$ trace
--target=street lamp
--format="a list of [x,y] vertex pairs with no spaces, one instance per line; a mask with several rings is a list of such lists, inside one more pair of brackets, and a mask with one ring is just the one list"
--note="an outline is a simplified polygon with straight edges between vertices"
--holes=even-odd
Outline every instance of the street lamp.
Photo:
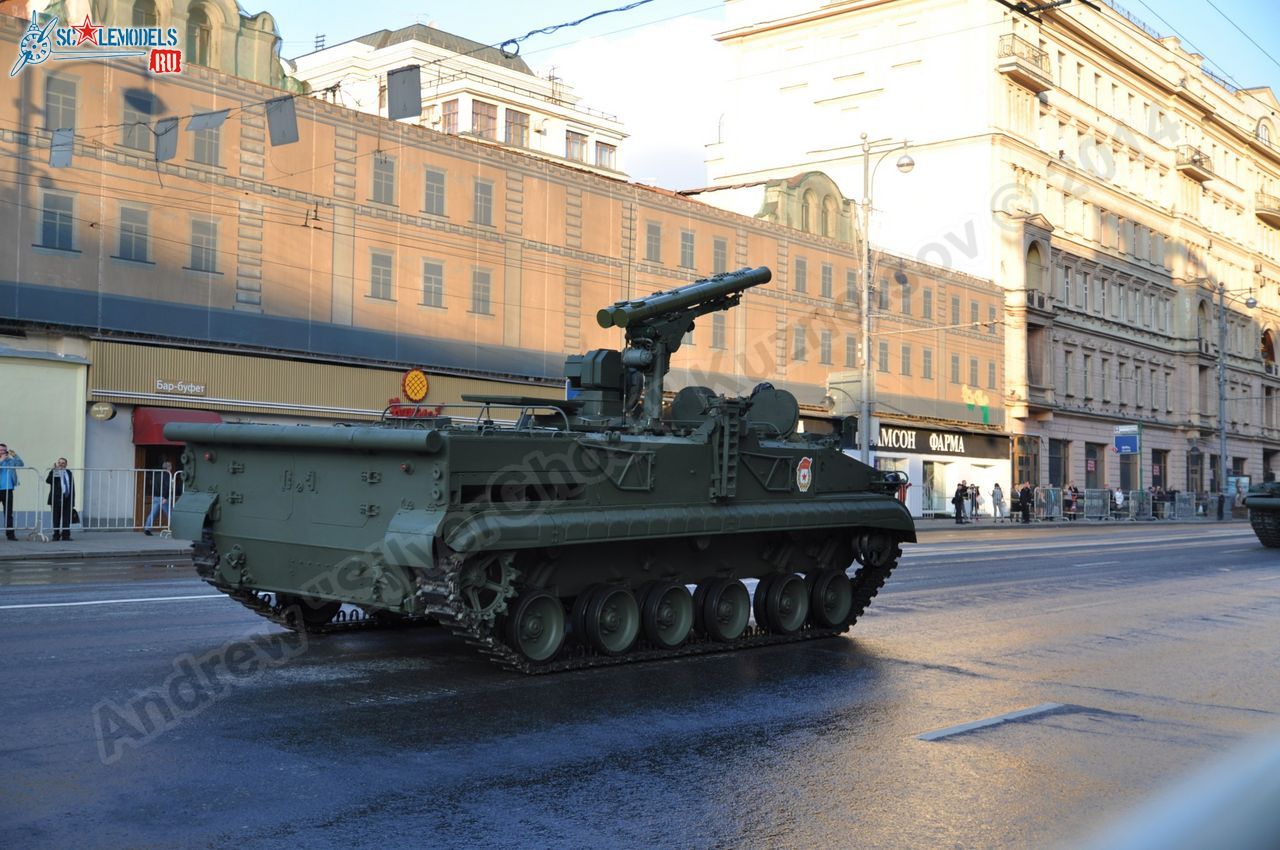
[[[863,268],[862,352],[861,397],[859,407],[860,461],[870,466],[871,422],[871,371],[870,367],[872,276],[872,258],[870,220],[872,205],[872,184],[875,172],[888,154],[896,150],[906,150],[907,142],[895,144],[879,156],[873,169],[870,161],[873,145],[881,143],[869,141],[865,132],[860,135],[863,154],[863,247],[864,251]],[[896,166],[901,173],[908,173],[914,168],[914,160],[904,152],[897,161]]]
[[[1218,301],[1218,310],[1219,340],[1217,364],[1219,452],[1218,474],[1219,494],[1217,513],[1217,519],[1221,521],[1224,517],[1227,452],[1226,393],[1226,299],[1229,293],[1224,283],[1219,281],[1214,287],[1210,281],[1211,287],[1217,290]],[[1242,301],[1236,298],[1231,299],[1253,310],[1258,304],[1250,288],[1248,297]]]
[[840,392],[853,403],[857,404],[858,400],[845,390],[837,386],[828,386],[827,393],[822,400],[822,405],[829,411],[834,411],[837,405],[837,401],[830,393],[833,391]]

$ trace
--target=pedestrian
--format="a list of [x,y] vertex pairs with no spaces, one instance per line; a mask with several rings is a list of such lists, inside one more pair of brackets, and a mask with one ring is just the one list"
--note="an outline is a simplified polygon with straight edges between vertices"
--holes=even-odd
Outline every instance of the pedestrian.
[[964,524],[964,507],[966,503],[968,490],[966,481],[962,480],[957,487],[952,499],[954,510],[956,524]]
[[60,458],[46,476],[46,483],[49,487],[48,503],[51,507],[54,531],[53,540],[71,541],[69,529],[73,520],[75,487],[74,476],[67,467],[67,458]]
[[1080,495],[1078,490],[1074,483],[1070,483],[1067,488],[1064,500],[1064,506],[1069,520],[1074,522],[1077,518],[1077,514],[1079,509],[1079,501]]
[[1001,486],[996,482],[993,486],[991,495],[993,510],[993,515],[996,520],[1008,519],[1005,509],[1004,502],[1004,498]]
[[981,503],[980,487],[975,483],[970,485],[968,494],[969,498],[970,516],[972,522],[976,523],[978,520]]
[[19,485],[16,469],[25,465],[16,452],[8,449],[7,445],[0,443],[0,504],[3,508],[5,527],[5,536],[7,540],[16,541],[13,507],[14,503],[14,491]]
[[150,478],[152,502],[151,510],[144,524],[143,533],[148,536],[152,536],[151,527],[162,517],[168,522],[172,464],[168,461],[164,461],[160,471],[150,471],[148,474]]
[[1024,482],[1019,493],[1019,506],[1021,514],[1021,520],[1023,524],[1030,524],[1030,519],[1031,509],[1033,501],[1033,493],[1029,482]]

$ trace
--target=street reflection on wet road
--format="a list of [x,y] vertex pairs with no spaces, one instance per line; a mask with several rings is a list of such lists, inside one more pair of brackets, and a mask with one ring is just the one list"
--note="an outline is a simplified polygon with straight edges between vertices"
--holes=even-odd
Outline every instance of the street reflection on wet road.
[[[1083,541],[1028,558],[1025,542],[990,543],[985,560],[956,565],[963,542],[916,546],[865,617],[846,638],[651,664],[526,679],[489,666],[464,645],[434,628],[311,638],[302,653],[238,678],[226,672],[205,699],[184,691],[185,707],[136,746],[119,729],[120,758],[104,765],[94,724],[95,706],[129,707],[138,694],[163,690],[182,658],[209,659],[250,638],[279,639],[280,631],[227,600],[193,599],[113,605],[0,610],[5,682],[0,843],[6,846],[392,847],[443,846],[867,847],[1040,847],[1075,843],[1106,819],[1241,737],[1279,722],[1280,682],[1257,671],[1275,669],[1280,623],[1280,562],[1237,529],[1225,537],[1165,534],[1163,543]],[[0,590],[0,605],[199,595],[208,588],[189,579]],[[919,734],[1050,702],[1068,707],[930,742]],[[1225,545],[1246,549],[1228,562],[1210,557]]]

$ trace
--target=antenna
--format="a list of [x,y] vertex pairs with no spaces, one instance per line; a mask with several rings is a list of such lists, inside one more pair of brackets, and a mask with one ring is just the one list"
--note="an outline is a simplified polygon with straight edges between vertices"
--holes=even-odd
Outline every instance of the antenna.
[[315,51],[319,51],[325,49],[326,34],[315,34],[314,47]]

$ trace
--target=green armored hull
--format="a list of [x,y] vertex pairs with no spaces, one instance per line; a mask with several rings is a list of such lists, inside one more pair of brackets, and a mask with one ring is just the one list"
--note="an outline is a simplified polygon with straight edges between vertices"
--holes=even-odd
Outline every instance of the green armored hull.
[[600,350],[569,358],[565,371],[578,397],[561,401],[490,397],[441,417],[400,408],[377,425],[338,427],[170,424],[165,435],[185,443],[186,495],[173,507],[174,534],[195,540],[197,568],[210,584],[286,627],[319,632],[435,623],[455,631],[497,662],[529,673],[833,636],[847,631],[882,586],[915,533],[910,515],[892,495],[903,481],[897,473],[879,473],[845,454],[854,423],[836,420],[802,434],[794,397],[764,384],[747,398],[726,397],[692,386],[665,404],[661,386],[669,358],[698,315],[734,306],[746,288],[769,280],[767,268],[723,275],[600,311],[600,324],[626,328],[627,351]]
[[1251,486],[1245,501],[1245,505],[1249,512],[1250,523],[1258,539],[1266,546],[1274,548],[1280,547],[1280,482],[1267,482]]

